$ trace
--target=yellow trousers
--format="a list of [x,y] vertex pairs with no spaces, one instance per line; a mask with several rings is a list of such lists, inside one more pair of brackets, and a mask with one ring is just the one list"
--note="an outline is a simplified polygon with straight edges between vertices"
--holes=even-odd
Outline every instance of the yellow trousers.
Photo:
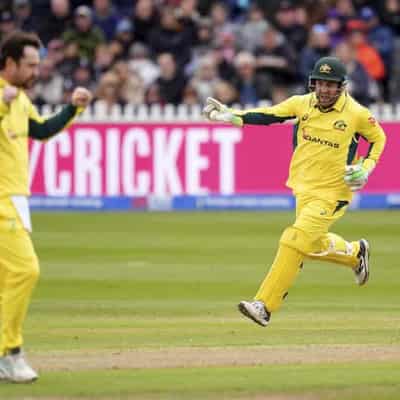
[[296,219],[293,225],[285,229],[281,237],[279,248],[271,268],[256,294],[255,299],[263,301],[269,312],[277,311],[282,303],[302,266],[305,259],[314,259],[331,262],[354,268],[358,265],[359,241],[348,242],[338,235],[328,231],[334,223],[343,216],[349,203],[342,201],[334,201],[323,199],[308,195],[296,195]]
[[24,229],[21,221],[11,201],[8,197],[0,198],[0,310],[1,332],[1,344],[0,351],[3,356],[9,350],[16,347],[21,347],[23,343],[22,328],[30,301],[32,292],[35,286],[39,276],[39,264],[29,233]]

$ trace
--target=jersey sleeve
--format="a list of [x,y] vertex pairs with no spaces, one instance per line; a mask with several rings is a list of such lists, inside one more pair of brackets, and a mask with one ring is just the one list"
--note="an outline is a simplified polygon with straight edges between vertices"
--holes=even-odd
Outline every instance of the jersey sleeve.
[[75,117],[80,114],[84,110],[70,104],[63,106],[61,110],[57,113],[48,118],[45,118],[40,115],[35,107],[31,104],[29,112],[29,136],[35,139],[42,140],[47,139],[55,135],[70,125]]
[[379,160],[384,149],[386,141],[386,136],[381,126],[367,109],[360,114],[359,120],[359,129],[358,131],[364,139],[365,138],[369,143],[369,148],[368,153],[366,157],[365,163],[367,167],[372,167],[368,169],[372,169]]
[[286,100],[273,106],[269,107],[263,107],[245,110],[241,111],[237,110],[232,110],[235,116],[241,117],[243,124],[266,125],[278,122],[280,123],[290,119],[296,118],[299,112],[300,96],[292,96]]

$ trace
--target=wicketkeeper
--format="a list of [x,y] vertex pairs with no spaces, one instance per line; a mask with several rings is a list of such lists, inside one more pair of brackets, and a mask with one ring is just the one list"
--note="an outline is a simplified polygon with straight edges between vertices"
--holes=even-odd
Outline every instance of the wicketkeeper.
[[[228,122],[238,126],[246,124],[267,125],[296,118],[293,135],[294,152],[291,161],[287,186],[291,188],[296,198],[296,219],[293,225],[286,228],[281,236],[277,253],[269,272],[260,287],[253,301],[241,301],[238,306],[240,311],[247,317],[264,327],[268,324],[272,313],[278,310],[306,259],[315,259],[337,263],[349,268],[354,272],[357,285],[364,285],[369,279],[369,260],[370,246],[366,238],[350,242],[330,231],[332,225],[344,215],[352,198],[353,193],[364,186],[377,163],[384,148],[386,138],[382,128],[368,110],[353,99],[346,90],[346,71],[344,66],[336,57],[322,57],[315,65],[309,78],[310,94],[294,96],[274,106],[238,111],[231,109],[212,98],[207,99],[204,113],[210,121]],[[355,157],[360,136],[370,143],[368,154],[364,159]]]

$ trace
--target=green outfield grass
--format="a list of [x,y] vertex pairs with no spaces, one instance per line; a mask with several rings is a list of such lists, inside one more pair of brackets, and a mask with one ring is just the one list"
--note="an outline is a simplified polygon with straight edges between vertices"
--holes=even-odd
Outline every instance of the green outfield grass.
[[[251,299],[271,263],[281,231],[294,220],[292,213],[108,213],[71,214],[35,213],[33,219],[35,232],[33,238],[41,262],[42,276],[34,297],[25,329],[26,348],[34,364],[39,364],[42,377],[36,384],[27,386],[0,384],[0,399],[18,398],[41,399],[77,398],[104,399],[263,399],[278,393],[289,399],[352,399],[400,399],[400,243],[400,211],[349,213],[333,230],[349,239],[368,237],[372,246],[372,279],[366,287],[356,287],[350,270],[330,264],[307,263],[281,311],[274,315],[270,326],[264,329],[243,318],[236,310],[236,304],[242,299]],[[163,368],[155,362],[145,369],[139,363],[110,366],[101,360],[104,355],[134,350],[157,352],[170,349],[178,354],[181,347],[186,351],[202,349],[209,362],[202,366],[189,363],[185,368],[174,365]],[[265,356],[263,362],[229,362],[229,356],[236,351],[257,350]],[[85,353],[98,356],[96,367],[86,365],[84,359],[74,369],[69,366],[69,359]],[[369,361],[360,358],[359,352],[343,361],[347,347],[351,351],[362,348],[371,355]],[[332,352],[330,361],[312,358],[315,348]],[[268,352],[277,349],[289,356],[278,362],[268,358]],[[213,358],[213,350],[226,351],[228,358],[219,365]],[[305,359],[291,359],[291,350],[301,348]],[[382,359],[376,348],[386,348],[392,356]],[[56,358],[54,364],[47,366],[43,360],[52,355]],[[334,347],[342,349],[336,361]]]

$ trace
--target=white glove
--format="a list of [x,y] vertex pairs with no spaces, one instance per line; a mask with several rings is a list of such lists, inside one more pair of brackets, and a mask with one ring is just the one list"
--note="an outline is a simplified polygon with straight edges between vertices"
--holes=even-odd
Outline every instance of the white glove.
[[368,180],[369,172],[367,168],[363,164],[363,160],[359,160],[361,161],[357,164],[353,165],[347,165],[345,169],[345,174],[344,178],[345,182],[353,192],[359,190],[364,187]]
[[212,121],[233,123],[233,124],[241,126],[242,124],[242,119],[238,116],[234,115],[227,106],[212,97],[208,97],[206,100],[206,104],[203,110],[203,113],[208,120]]

